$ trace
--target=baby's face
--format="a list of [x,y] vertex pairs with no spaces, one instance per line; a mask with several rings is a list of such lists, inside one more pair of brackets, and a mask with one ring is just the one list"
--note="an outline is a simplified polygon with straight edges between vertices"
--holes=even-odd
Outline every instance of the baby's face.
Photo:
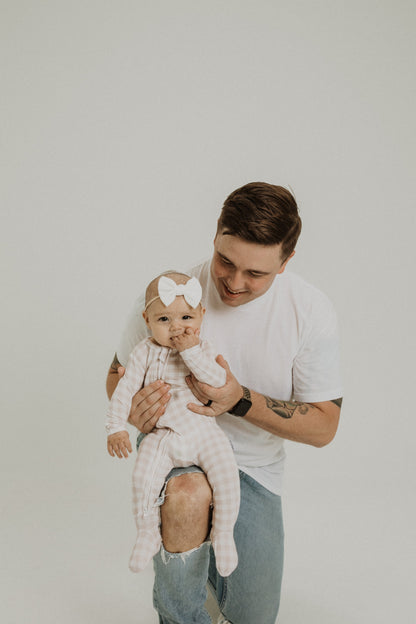
[[153,302],[143,314],[146,323],[151,332],[154,339],[161,346],[173,347],[172,337],[173,338],[186,332],[184,331],[189,327],[195,331],[200,329],[205,311],[200,304],[195,309],[187,304],[183,296],[177,296],[170,306],[166,306],[158,299]]

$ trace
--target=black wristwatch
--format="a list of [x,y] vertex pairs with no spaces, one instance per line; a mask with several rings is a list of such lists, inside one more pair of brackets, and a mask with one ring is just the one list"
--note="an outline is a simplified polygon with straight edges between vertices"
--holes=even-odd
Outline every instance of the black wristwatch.
[[229,410],[228,410],[230,414],[240,417],[244,417],[252,406],[251,395],[249,389],[243,386],[242,385],[243,393],[243,397]]

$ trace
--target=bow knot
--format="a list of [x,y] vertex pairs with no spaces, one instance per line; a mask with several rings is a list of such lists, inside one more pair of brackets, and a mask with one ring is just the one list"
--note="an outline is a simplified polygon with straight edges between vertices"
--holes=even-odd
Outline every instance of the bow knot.
[[163,275],[159,280],[158,287],[159,298],[165,306],[169,306],[177,296],[183,296],[185,300],[192,308],[196,308],[200,302],[202,297],[202,289],[200,283],[197,278],[193,277],[185,284],[177,284],[171,279]]

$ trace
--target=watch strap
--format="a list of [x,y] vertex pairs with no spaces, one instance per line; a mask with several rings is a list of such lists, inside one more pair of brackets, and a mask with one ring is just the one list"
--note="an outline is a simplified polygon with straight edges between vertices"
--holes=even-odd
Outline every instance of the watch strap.
[[229,411],[230,414],[241,417],[245,416],[251,407],[252,406],[251,395],[250,391],[246,386],[241,386],[243,391],[243,396]]

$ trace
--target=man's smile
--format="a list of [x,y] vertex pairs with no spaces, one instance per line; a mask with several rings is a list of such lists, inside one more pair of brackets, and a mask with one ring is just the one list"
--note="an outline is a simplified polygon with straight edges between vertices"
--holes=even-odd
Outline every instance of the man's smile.
[[225,290],[226,292],[229,296],[236,297],[242,294],[247,292],[247,290],[241,290],[235,291],[229,288],[225,282],[222,282]]

